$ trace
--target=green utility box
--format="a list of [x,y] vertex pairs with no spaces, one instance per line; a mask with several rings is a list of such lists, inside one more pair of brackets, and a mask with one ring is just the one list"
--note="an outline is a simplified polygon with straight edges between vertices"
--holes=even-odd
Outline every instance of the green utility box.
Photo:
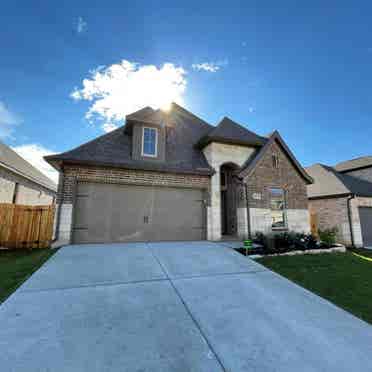
[[253,247],[252,240],[248,239],[246,240],[244,240],[245,255],[247,256],[248,255],[248,251],[252,249]]
[[244,240],[244,247],[248,249],[254,248],[253,247],[252,240],[251,240],[247,239],[249,240]]

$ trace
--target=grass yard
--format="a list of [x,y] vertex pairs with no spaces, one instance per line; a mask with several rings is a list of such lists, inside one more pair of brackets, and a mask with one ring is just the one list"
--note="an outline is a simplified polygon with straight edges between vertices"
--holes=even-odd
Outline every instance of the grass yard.
[[[312,255],[285,256],[271,257],[264,257],[257,260],[261,264],[330,301],[342,308],[352,313],[356,316],[372,324],[372,262],[364,260],[354,255],[349,251],[345,253],[328,253]],[[367,257],[372,257],[372,251],[355,249],[354,252]]]
[[56,250],[46,249],[24,250],[19,249],[15,250],[0,250],[0,304],[13,292],[35,271],[50,257],[56,252]]

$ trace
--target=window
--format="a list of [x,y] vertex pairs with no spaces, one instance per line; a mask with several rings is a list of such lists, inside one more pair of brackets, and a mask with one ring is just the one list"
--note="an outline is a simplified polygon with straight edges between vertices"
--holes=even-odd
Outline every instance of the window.
[[142,149],[142,156],[146,156],[155,157],[157,156],[157,128],[143,127]]
[[270,206],[272,222],[272,230],[279,229],[286,229],[286,222],[285,199],[285,190],[278,188],[270,188],[269,191],[270,202]]
[[277,155],[276,154],[272,154],[272,160],[273,168],[279,168],[279,159]]

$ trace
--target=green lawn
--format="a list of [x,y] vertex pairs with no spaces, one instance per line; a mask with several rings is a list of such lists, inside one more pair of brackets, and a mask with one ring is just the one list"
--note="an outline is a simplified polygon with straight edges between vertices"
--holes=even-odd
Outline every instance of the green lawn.
[[15,250],[0,250],[0,304],[20,285],[35,271],[50,257],[56,252],[56,250],[46,249],[24,250],[19,249]]
[[[350,252],[345,253],[328,253],[313,255],[283,256],[273,257],[264,257],[256,260],[267,267],[315,293],[325,298],[344,309],[372,324],[372,262],[364,260],[354,255]],[[355,250],[355,252],[362,255],[372,257],[372,252],[367,250]]]

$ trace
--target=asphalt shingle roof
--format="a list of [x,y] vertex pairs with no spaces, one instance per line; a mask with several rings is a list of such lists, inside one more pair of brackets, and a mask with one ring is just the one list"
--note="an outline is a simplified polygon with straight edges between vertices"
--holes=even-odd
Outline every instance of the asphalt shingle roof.
[[[70,151],[46,157],[48,161],[58,169],[58,162],[82,163],[86,164],[159,171],[201,174],[212,174],[214,171],[208,163],[201,148],[212,141],[253,146],[259,148],[268,142],[268,138],[257,135],[226,117],[215,127],[173,102],[170,111],[155,110],[147,107],[127,116],[126,125],[97,138]],[[134,122],[148,123],[162,125],[166,122],[166,150],[165,162],[132,159],[132,142],[131,129]]]
[[371,166],[372,168],[372,156],[363,156],[365,157],[361,157],[341,162],[334,166],[335,169],[340,172],[344,172],[352,170]]
[[213,141],[246,145],[255,146],[259,147],[265,144],[267,140],[267,138],[260,136],[244,127],[233,121],[229,117],[224,117],[220,123],[215,127],[204,137],[200,140],[199,145],[202,147]]
[[[111,132],[97,138],[72,150],[56,155],[46,157],[46,160],[52,163],[59,160],[71,162],[103,165],[123,168],[187,173],[204,174],[210,174],[214,171],[209,165],[202,152],[194,145],[214,127],[176,104],[172,104],[171,110],[165,113],[159,110],[154,110],[146,108],[127,117],[127,124]],[[131,157],[132,146],[132,138],[127,132],[125,127],[133,121],[140,121],[154,123],[158,123],[163,119],[163,115],[167,115],[167,121],[172,125],[166,126],[166,162],[136,160]]]
[[349,194],[353,194],[359,196],[372,197],[372,183],[359,179],[355,177],[338,172],[334,168],[321,164],[314,164],[313,166],[306,168],[306,170],[314,180],[313,184],[308,186],[308,197],[311,198],[340,195]]
[[9,147],[4,144],[5,143],[0,142],[0,167],[4,166],[8,168],[12,171],[24,177],[53,191],[57,191],[57,185],[51,180],[28,162]]

